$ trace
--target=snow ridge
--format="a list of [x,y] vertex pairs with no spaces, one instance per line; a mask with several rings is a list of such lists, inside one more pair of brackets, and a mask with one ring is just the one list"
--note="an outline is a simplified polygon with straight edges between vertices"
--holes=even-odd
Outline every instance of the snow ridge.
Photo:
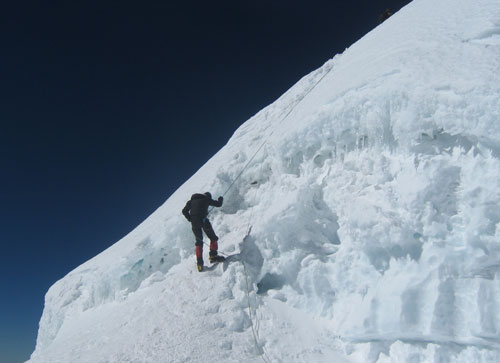
[[[53,285],[47,294],[36,347],[30,362],[201,362],[216,356],[223,362],[398,362],[500,362],[500,210],[500,46],[500,4],[494,0],[440,0],[415,0],[344,52],[298,82],[281,97],[242,125],[221,151],[214,156],[159,209],[130,234]],[[227,261],[200,274],[194,269],[193,239],[190,227],[179,213],[190,194],[209,190],[216,196],[227,192],[223,207],[212,210],[210,218],[220,238],[220,249],[229,256]]]

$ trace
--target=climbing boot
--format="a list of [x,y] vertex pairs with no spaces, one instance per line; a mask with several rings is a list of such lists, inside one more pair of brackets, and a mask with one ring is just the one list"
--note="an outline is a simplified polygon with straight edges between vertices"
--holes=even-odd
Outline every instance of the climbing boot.
[[209,258],[210,263],[222,262],[225,261],[225,257],[217,255],[211,255]]
[[203,259],[197,259],[197,268],[199,272],[202,272],[203,270]]

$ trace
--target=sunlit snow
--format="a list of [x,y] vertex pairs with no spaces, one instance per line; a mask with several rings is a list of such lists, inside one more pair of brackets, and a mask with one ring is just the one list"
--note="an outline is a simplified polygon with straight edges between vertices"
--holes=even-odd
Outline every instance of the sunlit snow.
[[[162,206],[130,234],[53,285],[47,294],[36,347],[30,362],[309,362],[499,362],[500,356],[500,2],[496,0],[415,0],[324,66],[303,78],[279,99],[242,125],[222,150],[215,155]],[[227,192],[223,207],[214,209],[209,217],[220,239],[219,247],[229,260],[199,273],[195,267],[194,236],[180,211],[192,193],[209,191],[216,197]]]

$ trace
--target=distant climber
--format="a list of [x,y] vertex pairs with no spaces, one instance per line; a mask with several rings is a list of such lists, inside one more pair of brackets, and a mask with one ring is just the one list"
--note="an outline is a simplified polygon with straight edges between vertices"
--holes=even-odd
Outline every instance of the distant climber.
[[221,207],[223,203],[223,198],[221,195],[217,201],[213,200],[210,193],[208,192],[202,194],[193,194],[183,209],[182,212],[186,219],[191,223],[193,232],[196,239],[195,244],[196,248],[197,266],[200,273],[203,269],[203,230],[210,240],[210,244],[209,261],[212,263],[224,261],[224,257],[218,255],[218,238],[214,231],[210,222],[207,217],[208,216],[208,206]]
[[380,16],[380,23],[384,22],[386,20],[391,16],[393,15],[393,13],[391,9],[387,8]]

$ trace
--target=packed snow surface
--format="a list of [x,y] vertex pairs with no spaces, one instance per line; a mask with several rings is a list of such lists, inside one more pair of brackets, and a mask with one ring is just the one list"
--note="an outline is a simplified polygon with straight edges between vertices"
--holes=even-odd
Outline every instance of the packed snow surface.
[[[415,0],[344,52],[298,82],[279,99],[243,124],[220,152],[215,155],[162,206],[130,234],[53,285],[47,294],[36,347],[30,362],[260,362],[500,362],[500,2],[496,0]],[[195,268],[194,237],[180,210],[193,193],[207,191],[216,197],[226,192],[224,205],[211,211],[210,219],[220,238],[219,248],[229,259],[200,273]]]

